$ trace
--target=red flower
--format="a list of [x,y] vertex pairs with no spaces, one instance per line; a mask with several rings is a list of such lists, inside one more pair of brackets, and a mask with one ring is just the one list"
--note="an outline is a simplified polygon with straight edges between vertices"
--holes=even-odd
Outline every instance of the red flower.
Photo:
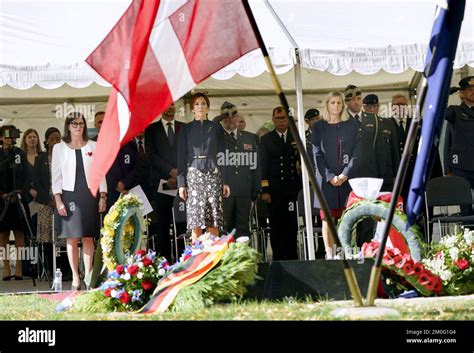
[[130,275],[134,275],[138,272],[139,268],[138,265],[134,264],[128,267],[128,272]]
[[104,295],[107,297],[110,297],[111,295],[111,290],[112,290],[110,287],[108,288],[104,291]]
[[433,290],[434,290],[434,292],[438,294],[441,293],[442,289],[442,281],[440,277],[436,276],[435,278],[435,282]]
[[386,248],[386,254],[387,254],[393,257],[397,255],[400,255],[401,253],[399,249],[397,248]]
[[423,264],[419,262],[415,262],[413,265],[414,275],[418,277],[424,272],[424,268]]
[[117,265],[116,270],[116,271],[118,274],[122,274],[124,270],[124,266],[120,264],[121,265]]
[[387,253],[385,256],[384,254],[383,261],[386,266],[390,266],[394,265],[395,262],[393,258]]
[[407,261],[402,268],[405,274],[409,276],[414,274],[415,273],[413,264],[411,261],[411,263]]
[[139,250],[134,253],[138,256],[142,257],[143,256],[147,253],[146,252],[145,250]]
[[431,283],[431,278],[430,274],[423,270],[418,277],[418,281],[421,285],[425,286]]
[[149,280],[144,280],[141,284],[143,289],[146,291],[148,291],[152,289],[153,287],[153,283]]
[[130,300],[130,296],[125,290],[120,296],[120,301],[124,304],[128,303]]
[[87,152],[86,155],[88,155],[90,157],[94,154],[91,152]]
[[393,258],[393,259],[395,267],[399,268],[403,268],[403,267],[407,261],[405,257],[400,255],[398,255]]
[[152,260],[147,257],[144,257],[142,261],[144,266],[146,267],[151,265],[152,264]]
[[462,258],[458,260],[456,265],[457,265],[460,270],[465,270],[470,267],[470,265],[469,261],[463,258]]

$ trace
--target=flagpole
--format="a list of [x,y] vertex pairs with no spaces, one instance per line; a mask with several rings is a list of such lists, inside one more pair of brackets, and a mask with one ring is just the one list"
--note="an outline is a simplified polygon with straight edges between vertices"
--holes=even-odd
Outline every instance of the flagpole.
[[[296,125],[292,115],[289,114],[289,105],[275,72],[270,58],[250,7],[248,0],[243,0],[243,4],[257,40],[264,57],[273,85],[283,107],[288,117],[289,123],[289,128],[295,140],[297,148],[304,162],[304,166],[307,170],[310,181],[314,191],[319,201],[322,210],[328,223],[330,236],[338,248],[342,248],[342,245],[337,235],[337,229],[330,213],[329,208],[319,186],[316,181],[315,175],[313,171],[308,168],[311,164],[308,154],[298,133]],[[364,306],[358,282],[353,269],[347,260],[343,256],[342,263],[346,279],[354,301],[356,306]]]
[[384,224],[382,240],[373,266],[371,272],[367,294],[366,303],[367,306],[374,306],[374,302],[377,294],[377,288],[381,272],[381,266],[385,248],[388,237],[389,231],[391,227],[397,203],[409,164],[411,155],[415,144],[417,132],[421,121],[421,110],[423,107],[425,101],[427,90],[427,82],[425,78],[423,78],[421,92],[418,96],[415,112],[415,115],[411,121],[410,126],[397,175],[395,180],[388,212],[388,215],[385,220]]

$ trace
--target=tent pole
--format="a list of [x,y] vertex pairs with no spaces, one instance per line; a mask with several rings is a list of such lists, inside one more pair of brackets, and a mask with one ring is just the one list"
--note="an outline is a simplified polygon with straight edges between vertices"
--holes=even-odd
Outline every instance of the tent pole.
[[[309,166],[311,163],[307,152],[298,133],[293,116],[289,114],[289,107],[287,99],[283,92],[279,81],[277,77],[267,50],[250,7],[248,0],[243,0],[242,2],[252,27],[260,48],[261,49],[268,69],[276,92],[279,97],[281,103],[288,116],[289,124],[289,128],[295,140],[296,145],[299,152],[304,161],[304,166]],[[317,196],[328,223],[329,229],[329,233],[338,248],[342,250],[342,245],[337,235],[337,229],[333,219],[330,214],[329,208],[320,188],[316,181],[315,173],[308,173],[312,187]],[[355,305],[359,307],[364,306],[360,290],[354,270],[350,264],[344,257],[341,262],[343,267],[345,276],[354,301]]]
[[[303,190],[305,217],[305,223],[308,260],[315,260],[315,255],[313,225],[312,204],[311,206],[310,188],[308,171],[312,170],[311,165],[306,166],[302,157],[301,158],[301,169]],[[295,48],[296,62],[294,67],[295,71],[295,83],[297,102],[297,113],[298,129],[301,140],[305,142],[305,131],[303,98],[301,74],[301,62],[298,48]],[[303,237],[303,241],[305,241],[304,236]]]

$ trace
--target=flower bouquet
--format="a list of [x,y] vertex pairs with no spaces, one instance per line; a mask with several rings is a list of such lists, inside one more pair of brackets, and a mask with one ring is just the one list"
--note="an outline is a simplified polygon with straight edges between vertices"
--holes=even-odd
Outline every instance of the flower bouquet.
[[449,295],[462,295],[474,293],[474,272],[473,268],[474,264],[474,232],[467,229],[461,230],[455,234],[443,237],[440,242],[432,245],[429,253],[430,259],[423,260],[424,265],[442,279],[445,293]]
[[[399,249],[386,247],[383,258],[383,275],[385,282],[384,284],[395,294],[414,289],[423,296],[429,296],[441,294],[443,288],[441,278],[437,275],[433,273],[420,262],[413,260],[409,254],[402,254]],[[380,243],[373,241],[362,245],[362,256],[370,258],[376,256],[380,247]]]

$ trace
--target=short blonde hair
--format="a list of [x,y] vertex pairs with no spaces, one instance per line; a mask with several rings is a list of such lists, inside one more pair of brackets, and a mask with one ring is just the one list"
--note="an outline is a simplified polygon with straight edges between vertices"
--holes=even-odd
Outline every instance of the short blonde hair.
[[324,111],[322,115],[323,120],[328,121],[330,120],[330,117],[328,107],[328,103],[331,98],[337,97],[341,100],[342,104],[341,119],[342,121],[346,121],[349,119],[349,115],[346,109],[345,101],[344,98],[345,98],[343,93],[334,91],[333,92],[329,92],[325,98]]

